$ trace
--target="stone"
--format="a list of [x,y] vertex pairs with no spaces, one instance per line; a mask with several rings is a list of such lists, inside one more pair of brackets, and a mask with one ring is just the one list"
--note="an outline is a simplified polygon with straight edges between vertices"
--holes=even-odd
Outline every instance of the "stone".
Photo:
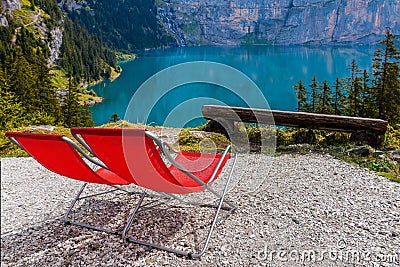
[[373,157],[378,158],[378,157],[380,158],[384,158],[385,156],[385,152],[379,150],[375,150],[373,153]]
[[20,0],[4,0],[6,1],[2,1],[2,4],[6,12],[7,11],[11,11],[22,7],[22,4]]
[[53,132],[55,128],[55,126],[47,125],[42,125],[38,126],[29,126],[28,129],[33,130],[44,130],[46,131]]
[[398,162],[400,162],[400,150],[395,150],[390,152],[390,157],[394,160]]
[[362,157],[366,157],[371,155],[372,151],[372,148],[370,146],[366,145],[357,147],[347,150],[348,155],[349,154],[353,154],[358,155]]

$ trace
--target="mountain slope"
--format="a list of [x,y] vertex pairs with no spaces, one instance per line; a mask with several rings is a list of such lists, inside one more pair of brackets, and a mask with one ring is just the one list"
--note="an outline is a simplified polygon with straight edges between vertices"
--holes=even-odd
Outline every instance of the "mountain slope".
[[2,2],[2,11],[0,31],[0,60],[4,62],[6,56],[10,54],[10,50],[16,45],[25,48],[29,46],[34,47],[41,47],[45,57],[49,66],[57,65],[63,68],[68,74],[73,76],[78,81],[90,82],[110,77],[113,68],[117,68],[117,62],[114,53],[102,43],[97,36],[91,34],[84,28],[77,23],[64,16],[57,4],[56,0],[8,0]]
[[69,1],[62,1],[58,4],[67,12],[69,17],[87,29],[91,33],[101,37],[104,42],[115,49],[128,52],[139,49],[159,47],[167,45],[176,45],[174,40],[161,26],[157,18],[157,9],[154,0],[138,0],[132,1],[114,0],[116,1],[102,0]]
[[202,44],[214,44],[218,45],[227,44],[256,43],[285,45],[300,44],[331,44],[342,43],[372,44],[383,38],[387,27],[396,35],[400,35],[400,1],[384,0],[279,0],[272,1],[268,0],[230,0],[226,1],[212,0],[158,0],[158,16],[163,22],[167,31],[176,37],[177,42],[185,45]]

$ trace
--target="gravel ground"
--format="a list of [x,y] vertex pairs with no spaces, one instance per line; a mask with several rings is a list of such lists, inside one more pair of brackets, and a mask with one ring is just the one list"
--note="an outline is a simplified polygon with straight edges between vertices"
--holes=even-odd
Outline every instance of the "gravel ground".
[[[239,208],[231,214],[224,212],[213,234],[208,250],[200,260],[193,260],[156,250],[152,250],[130,243],[126,244],[117,236],[63,224],[61,218],[70,201],[80,187],[80,182],[61,177],[46,170],[30,158],[6,158],[1,160],[1,266],[400,266],[400,184],[392,182],[369,171],[342,162],[328,155],[310,153],[306,155],[282,155],[274,158],[273,162],[266,156],[254,155],[239,159],[235,179],[240,178],[226,197]],[[186,249],[204,237],[212,211],[206,208],[168,207],[163,203],[140,213],[130,235]],[[109,228],[120,229],[138,199],[137,195],[110,194],[82,201],[73,216]],[[257,191],[249,192],[249,180],[251,184],[264,181]],[[92,191],[98,191],[101,186],[91,186]],[[223,173],[219,181],[223,182],[227,173]]]

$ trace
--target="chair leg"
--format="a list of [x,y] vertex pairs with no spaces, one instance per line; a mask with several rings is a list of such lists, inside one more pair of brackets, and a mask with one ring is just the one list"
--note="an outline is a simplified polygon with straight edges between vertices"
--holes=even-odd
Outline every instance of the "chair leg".
[[[145,194],[143,194],[136,207],[134,211],[130,217],[126,226],[122,233],[122,238],[126,241],[149,247],[158,249],[189,257],[190,258],[200,258],[205,252],[207,248],[209,243],[219,215],[221,209],[228,209],[223,206],[224,202],[225,194],[226,196],[228,186],[230,182],[233,173],[234,165],[235,167],[237,157],[235,157],[234,161],[229,174],[226,184],[225,184],[223,192],[220,197],[218,206],[216,207],[216,211],[213,219],[203,247],[200,251],[196,252],[189,252],[168,247],[158,244],[148,242],[141,240],[136,239],[127,237],[127,233],[131,227],[135,216],[140,207],[145,196]],[[229,209],[231,211],[236,210],[234,206]],[[230,202],[228,205],[232,205]]]
[[121,232],[116,230],[108,229],[103,228],[83,223],[76,221],[70,220],[69,216],[77,202],[82,199],[100,195],[105,194],[119,190],[121,190],[129,194],[134,193],[136,192],[129,192],[123,189],[116,187],[112,190],[100,193],[88,195],[83,197],[80,197],[87,185],[85,182],[78,192],[76,196],[72,201],[63,218],[63,222],[66,224],[76,225],[79,226],[94,230],[111,234],[115,234],[117,235],[121,234]]
[[141,197],[138,202],[134,210],[130,216],[127,223],[122,232],[122,237],[125,242],[126,240],[126,235],[129,230],[130,229],[132,224],[134,220],[134,218],[142,203],[145,196],[146,196],[145,192],[143,192]]

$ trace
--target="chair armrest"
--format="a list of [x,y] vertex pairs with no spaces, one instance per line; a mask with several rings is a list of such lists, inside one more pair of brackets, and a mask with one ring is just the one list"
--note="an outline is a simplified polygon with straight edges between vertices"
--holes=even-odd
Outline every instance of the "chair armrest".
[[90,153],[93,155],[94,155],[94,154],[91,149],[89,145],[85,144],[87,143],[75,133],[72,134],[75,139]]
[[212,183],[212,182],[216,177],[216,175],[221,167],[221,165],[223,161],[227,155],[228,152],[231,146],[229,144],[225,150],[221,158],[218,163],[218,164],[213,173],[209,181],[208,180],[208,184]]
[[172,151],[172,152],[177,154],[178,153],[180,152],[176,150],[172,147],[172,146],[167,143],[163,141],[162,140],[162,144],[170,151]]
[[[91,157],[80,147],[77,144],[67,137],[63,136],[62,139],[66,142],[73,146],[81,155],[94,164],[101,167],[106,169],[109,170],[109,168],[103,163]],[[92,153],[90,149],[90,148],[88,149],[89,153]],[[85,147],[86,149],[86,146]]]

